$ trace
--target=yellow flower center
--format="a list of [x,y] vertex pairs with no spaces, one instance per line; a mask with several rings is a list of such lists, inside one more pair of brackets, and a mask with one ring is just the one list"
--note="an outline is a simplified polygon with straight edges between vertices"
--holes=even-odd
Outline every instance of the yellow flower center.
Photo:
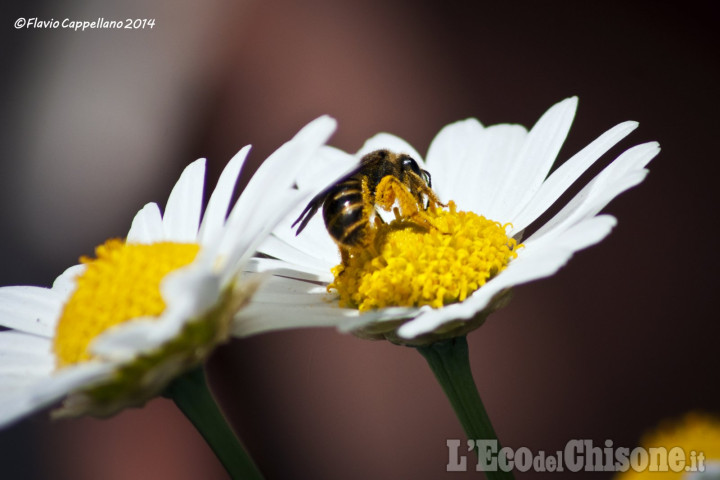
[[[649,464],[638,472],[631,468],[627,471],[616,475],[615,480],[647,479],[654,480],[665,480],[686,478],[687,472],[692,471],[700,471],[701,461],[703,469],[707,467],[709,463],[715,463],[715,469],[720,461],[720,418],[702,413],[691,412],[687,414],[681,419],[673,421],[669,420],[662,423],[656,430],[645,435],[641,442],[641,446],[648,451],[648,458],[658,465]],[[677,447],[683,451],[681,463],[678,458],[664,454]],[[652,449],[663,449],[659,456],[650,453]],[[658,468],[665,471],[652,471],[652,468]]]
[[160,290],[160,284],[167,274],[191,263],[199,250],[199,245],[164,242],[149,244],[129,244],[117,239],[112,239],[96,248],[96,260],[83,256],[80,260],[87,268],[76,280],[76,289],[67,302],[58,323],[54,346],[58,367],[66,366],[91,359],[89,346],[95,337],[112,327],[139,317],[158,317],[166,308]]
[[362,311],[393,306],[418,306],[429,305],[436,308],[455,302],[460,302],[505,268],[511,260],[517,256],[515,240],[506,235],[506,226],[470,212],[458,211],[451,200],[448,210],[430,209],[422,213],[422,222],[417,223],[407,218],[397,218],[390,223],[378,225],[372,244],[367,247],[350,249],[343,263],[333,268],[334,280],[327,288],[338,291],[341,306],[356,308]]

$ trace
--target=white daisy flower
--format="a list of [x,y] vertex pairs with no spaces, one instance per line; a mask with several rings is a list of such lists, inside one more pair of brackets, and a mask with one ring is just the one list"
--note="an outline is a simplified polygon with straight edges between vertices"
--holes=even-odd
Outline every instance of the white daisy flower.
[[323,116],[308,125],[273,154],[259,168],[228,215],[235,184],[250,147],[243,148],[225,167],[202,215],[205,162],[203,158],[187,166],[171,193],[163,216],[155,203],[148,204],[135,216],[126,241],[112,239],[96,249],[96,259],[84,258],[57,278],[51,288],[16,286],[0,288],[0,324],[10,330],[0,332],[0,427],[64,398],[65,402],[57,415],[108,415],[128,406],[138,405],[161,392],[172,379],[203,361],[216,345],[229,337],[236,312],[248,302],[257,280],[240,278],[239,273],[262,239],[303,195],[291,186],[297,173],[335,130],[335,120]]
[[648,171],[644,167],[660,150],[656,141],[638,145],[622,153],[555,215],[525,240],[522,232],[544,213],[599,158],[637,127],[637,122],[625,122],[613,127],[548,175],[566,137],[576,111],[577,98],[573,96],[551,107],[529,132],[520,125],[502,124],[485,127],[474,118],[446,125],[432,141],[425,160],[410,144],[385,132],[370,138],[354,156],[324,145],[312,166],[300,172],[296,181],[299,188],[317,193],[338,179],[368,153],[382,148],[411,156],[432,175],[432,187],[442,202],[452,203],[448,209],[427,209],[433,229],[396,221],[379,226],[373,249],[356,250],[349,264],[339,265],[341,258],[318,213],[298,236],[291,225],[305,206],[300,204],[278,226],[258,250],[272,258],[254,259],[251,266],[256,271],[274,270],[277,276],[259,291],[245,321],[235,324],[237,334],[308,325],[338,325],[343,330],[373,338],[386,338],[397,343],[420,345],[465,334],[480,325],[491,311],[501,306],[510,287],[554,274],[575,252],[596,243],[609,234],[616,221],[611,215],[597,215],[617,195],[642,181]]

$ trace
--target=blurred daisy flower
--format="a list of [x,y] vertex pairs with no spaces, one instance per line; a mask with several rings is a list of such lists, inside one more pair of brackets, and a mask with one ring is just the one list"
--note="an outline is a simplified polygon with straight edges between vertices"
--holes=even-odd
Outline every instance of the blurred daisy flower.
[[[299,172],[296,182],[301,190],[316,193],[332,184],[368,153],[381,149],[409,155],[431,174],[432,189],[449,208],[427,208],[422,222],[396,213],[396,219],[378,223],[371,248],[354,248],[343,262],[320,217],[316,214],[298,237],[290,226],[305,206],[301,204],[277,226],[259,250],[269,258],[255,258],[250,266],[257,271],[273,270],[277,276],[258,292],[257,302],[249,308],[248,319],[235,325],[237,333],[248,334],[262,330],[308,325],[334,325],[363,337],[388,339],[396,343],[419,346],[462,336],[481,325],[489,313],[503,305],[512,286],[553,275],[575,252],[596,243],[609,234],[616,221],[612,215],[597,215],[617,195],[642,181],[647,173],[645,166],[659,151],[659,144],[651,142],[629,148],[604,169],[551,219],[542,225],[533,224],[598,159],[637,127],[637,122],[625,122],[613,127],[549,174],[569,130],[576,111],[577,97],[563,100],[548,110],[530,131],[519,125],[503,124],[485,127],[474,118],[446,125],[433,140],[425,159],[411,146],[396,136],[382,133],[370,138],[354,156],[324,145],[312,165]],[[522,234],[531,224],[535,232],[525,239]]]
[[258,245],[303,194],[292,188],[294,178],[336,128],[334,120],[323,116],[303,128],[294,138],[282,146],[262,164],[228,214],[235,184],[250,147],[243,148],[226,166],[202,214],[205,162],[201,159],[187,166],[173,189],[163,215],[155,203],[148,204],[135,216],[126,240],[112,239],[96,248],[95,258],[84,258],[57,278],[52,287],[14,286],[0,288],[0,324],[10,330],[0,332],[0,427],[64,398],[63,406],[54,412],[57,416],[110,415],[126,407],[139,405],[164,391],[173,379],[202,363],[212,350],[230,336],[237,312],[247,304],[256,287],[256,280],[239,275]]
[[[637,449],[632,449],[627,453],[623,467],[618,465],[624,471],[614,476],[615,480],[640,480],[645,479],[670,480],[720,480],[720,418],[704,413],[692,412],[679,419],[663,421],[655,430],[643,436],[641,444],[644,453],[632,454]],[[659,453],[654,455],[653,450]]]

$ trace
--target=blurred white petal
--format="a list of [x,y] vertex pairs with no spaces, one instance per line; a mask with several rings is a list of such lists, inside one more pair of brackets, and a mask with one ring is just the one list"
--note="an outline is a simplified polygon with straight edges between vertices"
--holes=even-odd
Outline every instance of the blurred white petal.
[[205,159],[199,159],[187,166],[184,170],[170,194],[163,217],[163,228],[165,235],[165,240],[186,243],[194,242],[197,238],[202,205],[203,189],[205,170]]

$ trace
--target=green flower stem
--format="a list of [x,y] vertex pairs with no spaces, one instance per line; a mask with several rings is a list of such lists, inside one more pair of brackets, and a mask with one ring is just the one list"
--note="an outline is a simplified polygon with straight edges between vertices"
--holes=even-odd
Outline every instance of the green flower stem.
[[173,400],[178,407],[199,431],[233,479],[260,480],[264,478],[250,456],[246,452],[243,446],[230,427],[215,401],[208,387],[202,365],[198,367],[176,378],[167,388],[164,395]]
[[[437,342],[416,348],[424,356],[448,398],[468,438],[472,440],[498,440],[479,394],[471,372],[467,340],[465,336],[461,336]],[[504,472],[499,467],[496,471],[485,471],[488,480],[514,479],[512,472]],[[499,451],[502,447],[498,441],[497,447]]]

